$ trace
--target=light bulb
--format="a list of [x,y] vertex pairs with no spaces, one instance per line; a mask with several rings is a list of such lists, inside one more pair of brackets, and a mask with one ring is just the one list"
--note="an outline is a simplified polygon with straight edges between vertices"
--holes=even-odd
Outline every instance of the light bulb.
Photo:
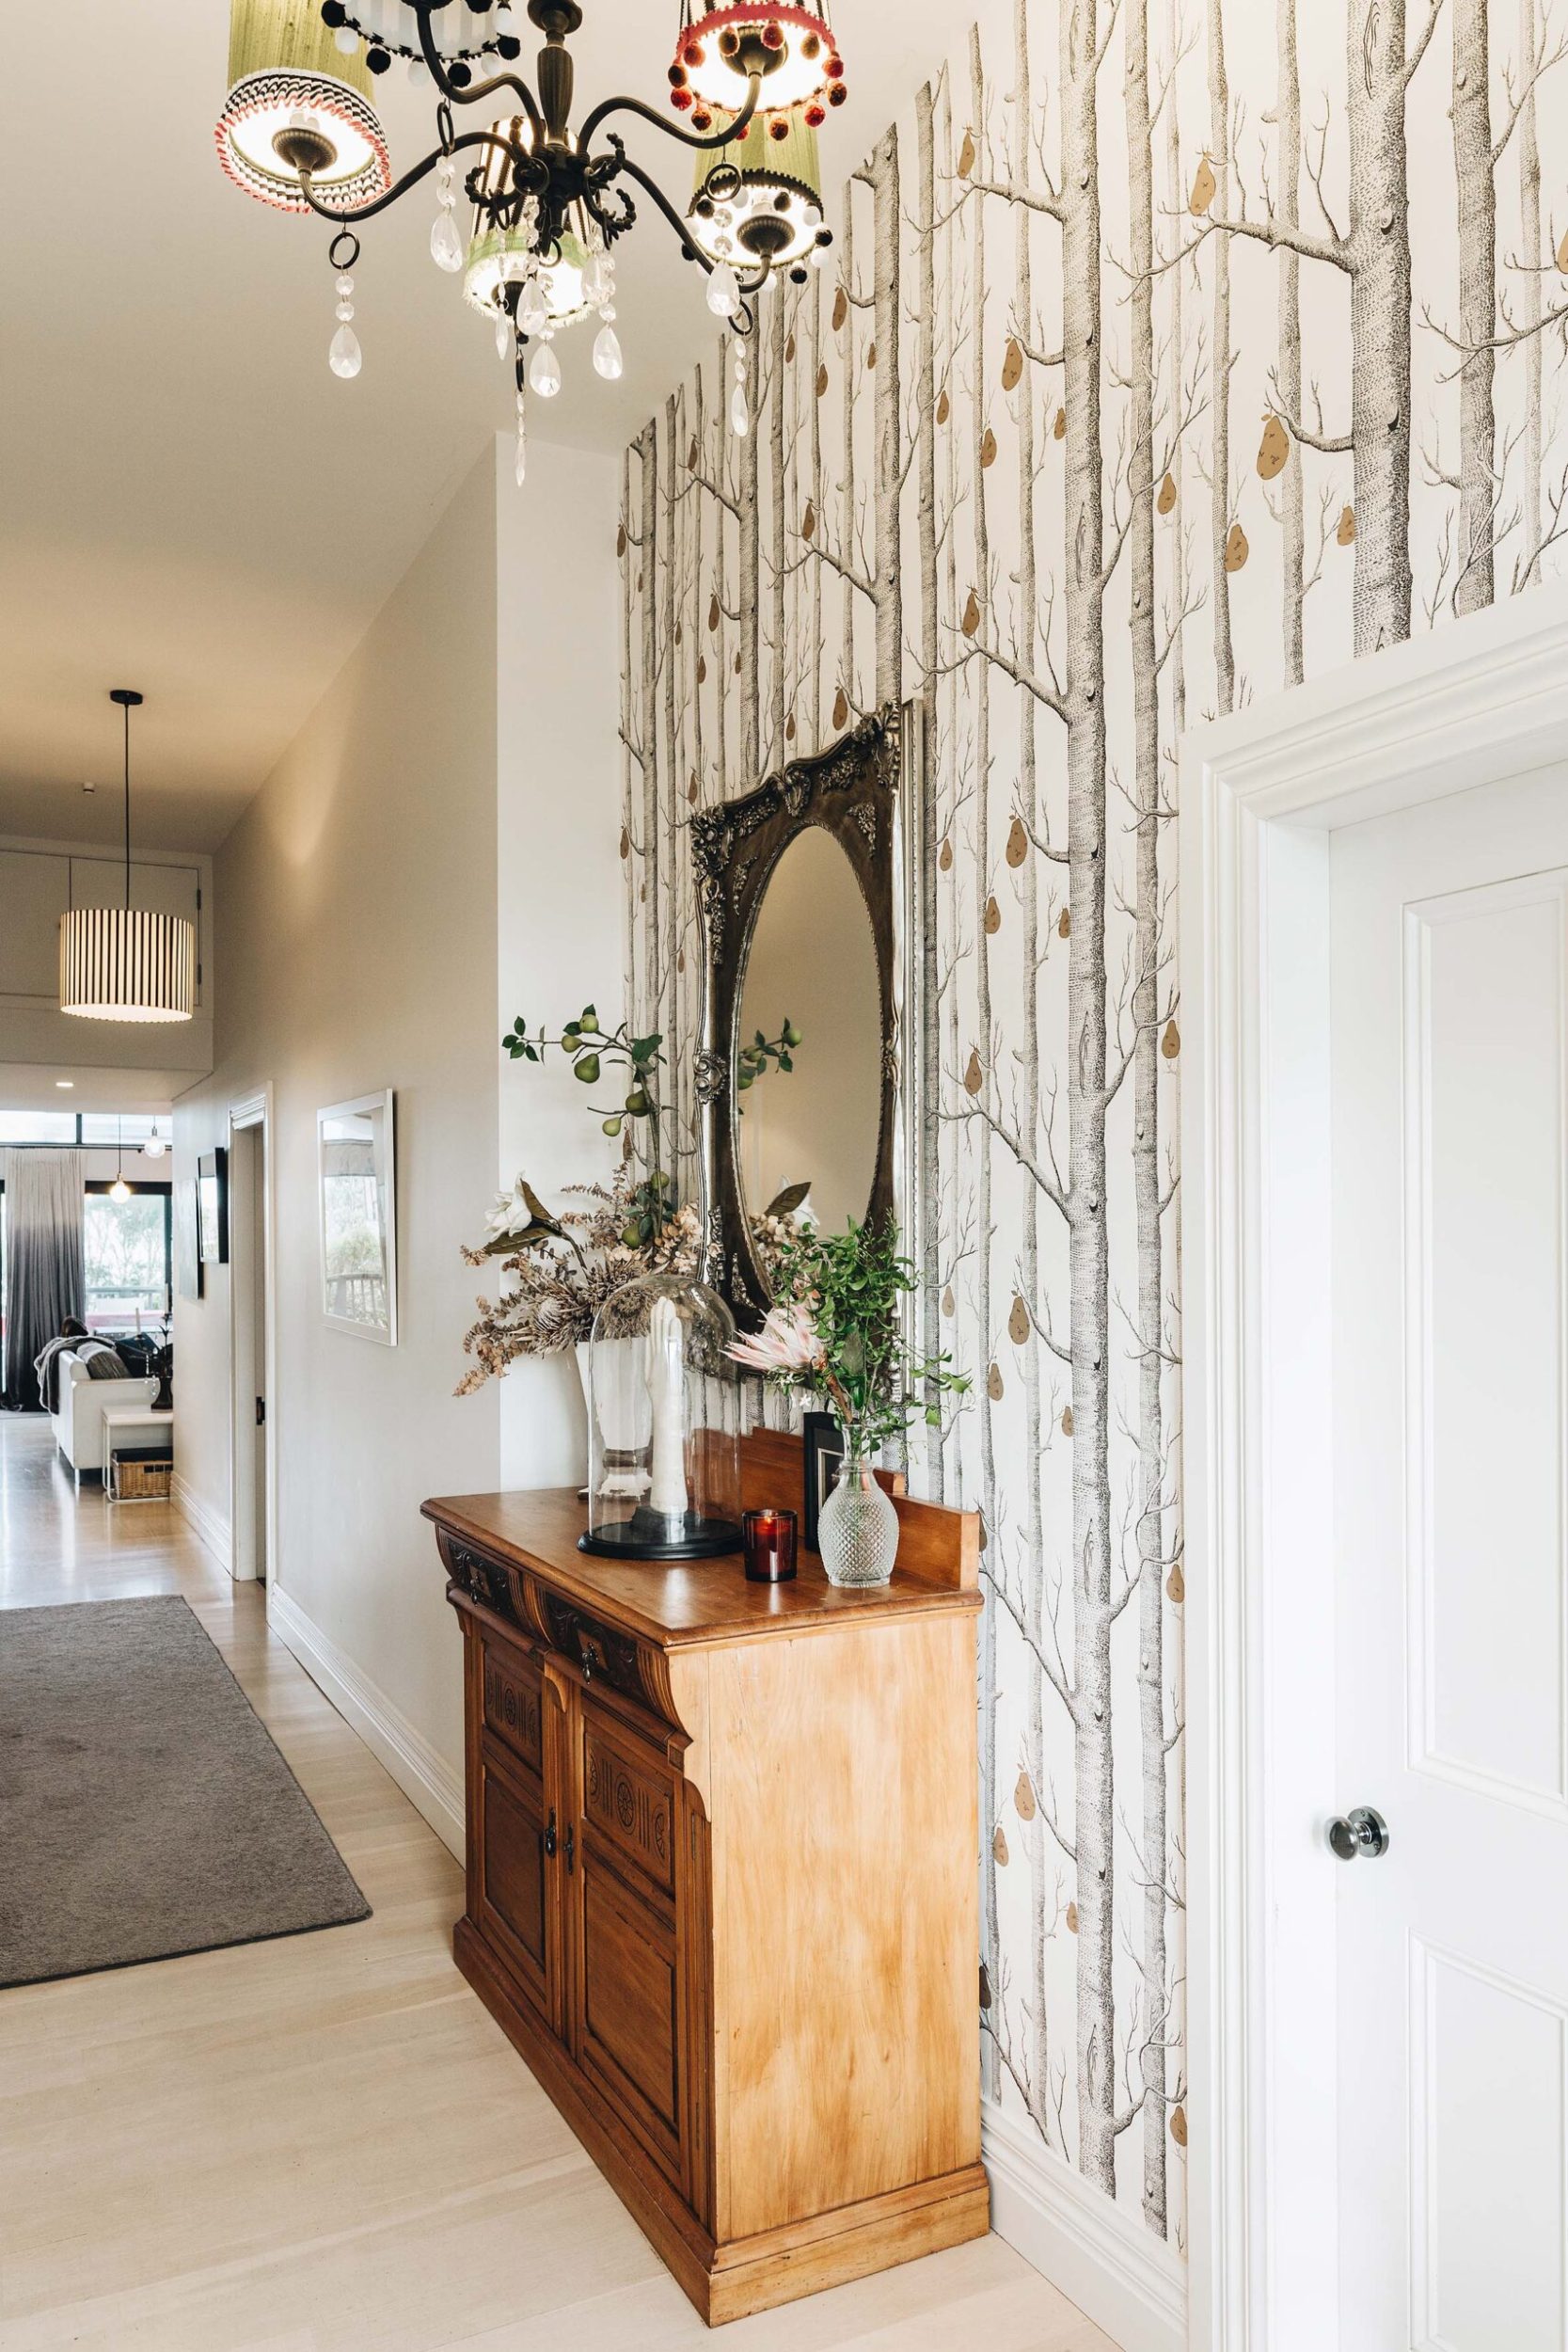
[[166,1146],[155,1128],[144,1146],[144,1155],[151,1159],[159,1159],[166,1154]]
[[542,397],[550,398],[557,394],[561,386],[561,373],[559,363],[549,343],[541,343],[535,349],[529,368],[529,382],[533,390]]
[[131,1187],[121,1174],[114,1182],[110,1186],[109,1197],[118,1203],[122,1203],[131,1198]]
[[350,379],[358,375],[363,362],[359,342],[351,326],[344,324],[339,327],[329,348],[329,363],[334,373],[341,378]]
[[432,257],[439,268],[450,274],[461,272],[466,264],[464,247],[451,210],[442,209],[431,229],[430,246]]
[[737,314],[740,308],[740,294],[735,270],[729,263],[721,262],[715,266],[709,278],[706,292],[707,307],[714,315],[728,318]]
[[593,362],[595,370],[603,379],[614,381],[622,376],[624,365],[621,348],[612,326],[605,325],[601,329],[594,344]]

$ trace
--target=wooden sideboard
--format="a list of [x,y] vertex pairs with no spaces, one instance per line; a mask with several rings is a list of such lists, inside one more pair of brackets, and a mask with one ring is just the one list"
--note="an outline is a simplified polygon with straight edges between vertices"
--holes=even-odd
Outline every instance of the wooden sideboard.
[[[578,1552],[584,1509],[569,1490],[429,1501],[466,1645],[467,1908],[453,1933],[456,1960],[707,2321],[721,2322],[985,2233],[990,2208],[979,2147],[975,1698],[976,1521],[970,1516],[900,1499],[901,1561],[887,1589],[837,1592],[809,1554],[793,1584],[747,1584],[737,1557],[672,1567],[615,1563]],[[746,1501],[791,1501],[800,1470],[798,1441],[758,1438],[748,1453]]]

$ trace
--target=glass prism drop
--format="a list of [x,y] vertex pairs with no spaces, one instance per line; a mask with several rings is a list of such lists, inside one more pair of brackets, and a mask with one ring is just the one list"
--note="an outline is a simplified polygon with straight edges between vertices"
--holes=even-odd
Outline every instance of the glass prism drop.
[[430,243],[432,258],[442,270],[449,273],[460,273],[465,263],[464,247],[451,213],[442,209],[432,226]]
[[329,346],[329,363],[334,373],[341,378],[349,379],[358,375],[362,363],[361,348],[352,327],[346,324],[340,326]]
[[600,330],[593,347],[593,362],[595,370],[603,379],[614,381],[622,376],[624,366],[623,357],[618,339],[612,326],[605,325]]

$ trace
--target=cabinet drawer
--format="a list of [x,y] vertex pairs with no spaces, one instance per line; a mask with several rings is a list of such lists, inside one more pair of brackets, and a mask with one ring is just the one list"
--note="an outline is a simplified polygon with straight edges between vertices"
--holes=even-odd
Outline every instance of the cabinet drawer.
[[674,1894],[673,1851],[676,1804],[674,1777],[608,1724],[597,1713],[583,1722],[583,1809],[586,1822],[623,1864],[628,1863],[665,1895]]
[[543,1679],[537,1666],[491,1637],[484,1645],[483,1691],[483,1720],[486,1728],[542,1778],[543,1772]]

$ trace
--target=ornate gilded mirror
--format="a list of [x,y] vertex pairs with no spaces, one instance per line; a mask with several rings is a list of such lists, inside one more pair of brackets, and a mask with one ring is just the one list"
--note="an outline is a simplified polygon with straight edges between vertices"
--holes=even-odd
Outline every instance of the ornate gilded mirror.
[[911,902],[902,804],[908,787],[909,714],[890,707],[871,715],[822,754],[794,761],[743,796],[695,816],[690,829],[707,958],[704,1038],[697,1060],[714,1279],[744,1327],[755,1325],[771,1302],[768,1260],[771,1215],[808,1215],[826,1230],[896,1216],[908,1245],[913,1215],[906,1185],[912,1083],[907,1067],[907,910]]

